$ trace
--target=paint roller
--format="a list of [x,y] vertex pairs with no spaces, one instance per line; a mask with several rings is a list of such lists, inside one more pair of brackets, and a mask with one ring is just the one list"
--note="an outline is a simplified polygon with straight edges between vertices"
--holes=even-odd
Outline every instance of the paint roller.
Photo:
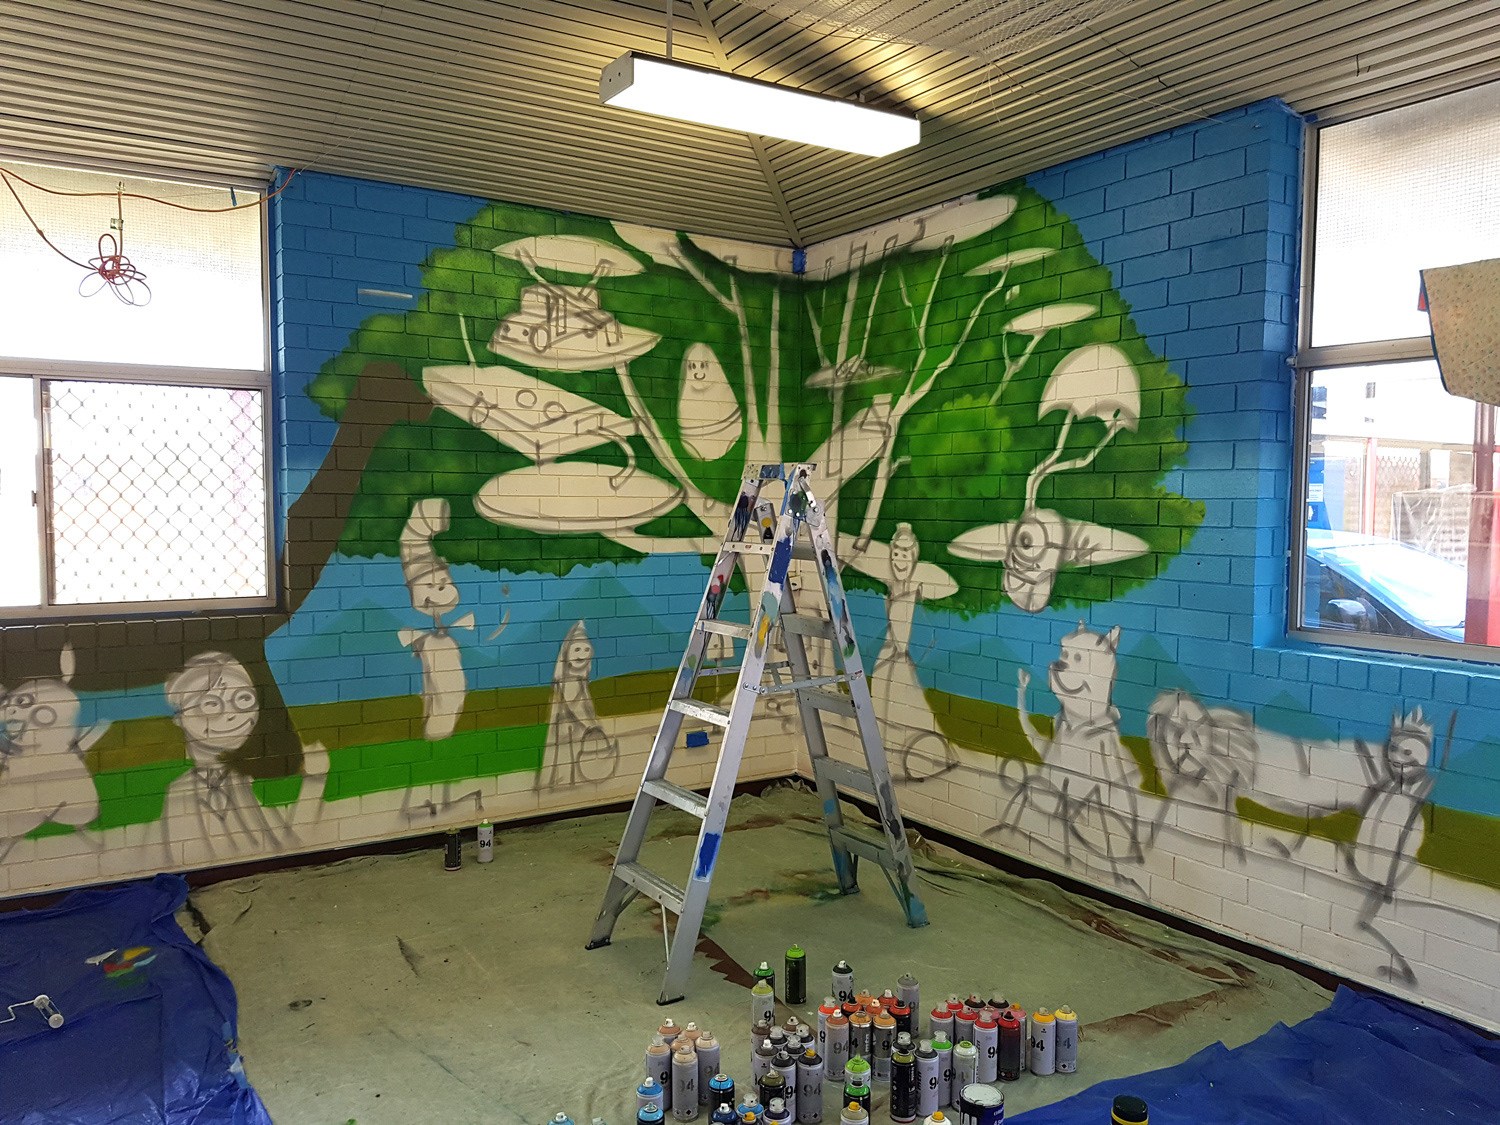
[[16,1008],[34,1007],[42,1016],[50,1028],[57,1029],[63,1026],[64,1017],[46,994],[40,994],[31,1000],[19,1002],[8,1006],[9,1016],[5,1019],[0,1021],[0,1025],[18,1019]]

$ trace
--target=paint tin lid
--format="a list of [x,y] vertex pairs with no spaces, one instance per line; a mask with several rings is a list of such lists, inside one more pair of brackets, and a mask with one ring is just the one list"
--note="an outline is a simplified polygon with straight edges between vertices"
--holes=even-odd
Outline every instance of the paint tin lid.
[[1143,1099],[1132,1095],[1119,1095],[1114,1098],[1112,1110],[1112,1121],[1118,1125],[1145,1125],[1148,1121],[1148,1105]]
[[1004,1097],[1001,1091],[989,1085],[976,1083],[963,1086],[961,1093],[961,1108],[965,1104],[976,1107],[991,1108],[1003,1105]]

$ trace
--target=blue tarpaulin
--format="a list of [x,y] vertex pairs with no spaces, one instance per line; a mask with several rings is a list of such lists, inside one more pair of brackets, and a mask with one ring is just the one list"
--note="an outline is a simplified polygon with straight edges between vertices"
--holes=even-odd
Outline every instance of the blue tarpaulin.
[[[228,977],[181,931],[173,913],[185,900],[188,886],[180,877],[163,875],[116,889],[81,891],[50,908],[0,915],[0,1089],[0,1123],[8,1125],[270,1125],[270,1117],[244,1076],[236,1048],[236,998]],[[59,1029],[49,1028],[43,1013],[30,1003],[39,993],[49,996],[65,1020]]]
[[1329,1008],[1293,1026],[1278,1025],[1241,1048],[1208,1047],[1177,1066],[1101,1083],[1071,1098],[1015,1116],[1023,1125],[1099,1125],[1110,1121],[1110,1106],[1116,1094],[1136,1094],[1148,1102],[1151,1125],[1363,1125],[1379,1122],[1456,1125],[1495,1125],[1500,1122],[1500,1044],[1454,1020],[1387,997],[1364,994],[1341,988]]

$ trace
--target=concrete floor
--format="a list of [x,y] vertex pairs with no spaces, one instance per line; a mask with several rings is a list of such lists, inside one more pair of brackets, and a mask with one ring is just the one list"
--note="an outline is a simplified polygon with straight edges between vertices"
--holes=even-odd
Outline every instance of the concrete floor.
[[[656,905],[639,899],[623,914],[611,947],[584,951],[625,817],[608,813],[496,832],[495,862],[479,866],[469,844],[462,872],[445,873],[437,851],[364,858],[226,882],[193,892],[192,903],[208,926],[201,943],[239,990],[241,1046],[249,1075],[278,1125],[413,1125],[420,1122],[544,1123],[560,1109],[579,1121],[630,1125],[645,1046],[664,1015],[714,1030],[724,1044],[725,1067],[739,1085],[749,1076],[749,970],[763,959],[776,965],[794,940],[809,954],[809,1016],[828,988],[828,969],[842,956],[855,967],[857,984],[879,991],[908,970],[919,979],[924,1000],[998,991],[1029,1006],[1070,1004],[1082,1024],[1079,1073],[1004,1084],[1007,1115],[1059,1099],[1098,1081],[1177,1063],[1215,1040],[1238,1046],[1281,1021],[1293,1023],[1326,1006],[1332,996],[1295,973],[1066,892],[1045,881],[1016,878],[927,843],[917,849],[919,884],[932,925],[909,931],[881,873],[865,866],[861,895],[838,896],[815,799],[809,791],[787,785],[735,800],[686,1000],[657,1008],[663,965],[661,921]],[[674,879],[688,869],[698,821],[667,808],[656,816],[643,861]]]

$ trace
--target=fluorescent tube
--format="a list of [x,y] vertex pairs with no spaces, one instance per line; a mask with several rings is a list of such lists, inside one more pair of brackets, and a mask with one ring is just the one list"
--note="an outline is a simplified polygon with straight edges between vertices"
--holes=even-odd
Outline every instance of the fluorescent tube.
[[603,69],[600,78],[600,100],[604,104],[746,133],[757,134],[871,156],[883,156],[918,144],[921,126],[916,117],[629,51]]

